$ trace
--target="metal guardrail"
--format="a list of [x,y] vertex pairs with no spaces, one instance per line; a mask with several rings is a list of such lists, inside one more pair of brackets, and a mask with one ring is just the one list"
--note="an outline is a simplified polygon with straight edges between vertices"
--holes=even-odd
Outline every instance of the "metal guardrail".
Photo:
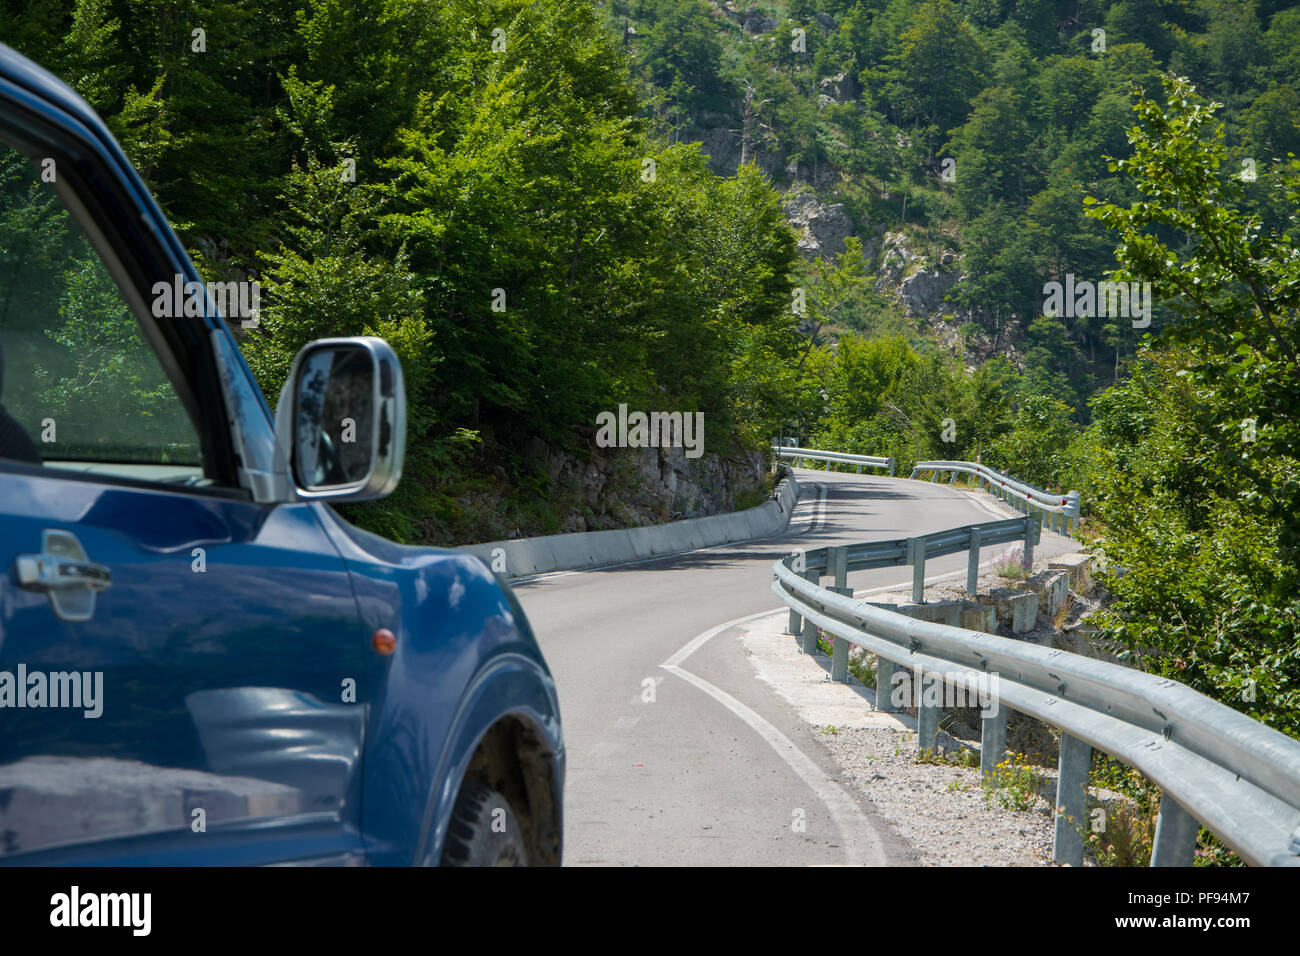
[[[926,541],[925,554],[952,553],[961,540],[987,542],[983,530],[996,521],[910,539],[820,549],[788,556],[775,564],[773,590],[791,608],[791,633],[802,633],[804,650],[816,650],[816,628],[833,635],[832,679],[846,679],[849,642],[877,655],[876,709],[894,712],[893,691],[901,685],[917,686],[918,748],[935,747],[940,706],[926,689],[991,687],[981,723],[981,771],[988,776],[1004,758],[1008,707],[1061,729],[1054,860],[1079,866],[1083,859],[1083,833],[1090,821],[1085,804],[1093,749],[1101,750],[1139,771],[1162,790],[1151,862],[1152,866],[1186,866],[1192,864],[1199,824],[1205,826],[1243,859],[1253,865],[1300,865],[1300,743],[1178,683],[1105,661],[962,628],[918,620],[853,599],[846,583],[847,570],[900,564],[909,542]],[[820,587],[822,573],[835,575],[835,587]]]
[[1041,537],[1041,525],[1034,517],[1024,517],[974,524],[955,529],[901,539],[819,549],[801,556],[803,573],[808,576],[827,574],[835,576],[837,587],[844,587],[842,577],[850,571],[907,565],[913,567],[912,602],[923,603],[926,560],[965,551],[969,553],[967,573],[967,594],[974,596],[977,588],[980,548],[1015,542],[1023,542],[1023,567],[1032,568],[1034,549]]
[[773,449],[779,458],[791,458],[815,460],[829,462],[853,464],[857,466],[856,472],[860,473],[863,466],[887,468],[891,478],[895,473],[895,459],[891,458],[859,455],[796,447],[773,445]]
[[974,475],[981,488],[986,482],[990,492],[1029,514],[1041,514],[1048,529],[1069,535],[1078,525],[1081,505],[1079,492],[1072,490],[1063,495],[1050,493],[1016,480],[996,470],[979,463],[959,461],[922,461],[915,465],[910,477],[915,479],[919,473],[931,472],[934,478],[946,471],[952,473],[950,484],[958,472]]

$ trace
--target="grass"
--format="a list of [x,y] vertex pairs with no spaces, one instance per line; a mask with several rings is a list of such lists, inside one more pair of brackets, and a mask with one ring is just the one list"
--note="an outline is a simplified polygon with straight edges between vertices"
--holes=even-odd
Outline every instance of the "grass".
[[1043,779],[1041,773],[1028,763],[1025,754],[1011,752],[1005,760],[997,764],[993,772],[984,779],[982,784],[986,801],[991,805],[1014,811],[1025,811],[1031,809],[1038,801]]
[[994,571],[999,576],[1011,580],[1019,581],[1024,580],[1027,574],[1023,566],[1024,553],[1022,548],[1018,547],[996,559],[993,564]]
[[[1136,770],[1107,755],[1096,754],[1090,778],[1090,786],[1112,790],[1120,796],[1104,804],[1097,799],[1089,799],[1087,826],[1070,819],[1069,824],[1083,837],[1085,849],[1099,866],[1116,867],[1148,867],[1150,862],[1161,798],[1161,791]],[[1193,860],[1193,866],[1244,866],[1243,861],[1206,829],[1200,828]]]
[[1053,626],[1058,630],[1062,629],[1065,624],[1069,619],[1074,608],[1075,600],[1072,593],[1067,599],[1064,605],[1056,614],[1053,621]]
[[920,764],[938,765],[970,768],[978,766],[979,762],[978,753],[969,747],[961,747],[954,751],[946,751],[933,748],[927,748],[918,752],[914,762]]

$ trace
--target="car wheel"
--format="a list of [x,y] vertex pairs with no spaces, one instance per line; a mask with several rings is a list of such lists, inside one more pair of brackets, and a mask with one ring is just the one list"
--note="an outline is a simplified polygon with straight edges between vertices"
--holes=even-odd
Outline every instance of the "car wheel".
[[443,856],[443,866],[527,866],[527,855],[521,830],[507,800],[495,790],[479,782],[469,782],[463,786],[453,811]]

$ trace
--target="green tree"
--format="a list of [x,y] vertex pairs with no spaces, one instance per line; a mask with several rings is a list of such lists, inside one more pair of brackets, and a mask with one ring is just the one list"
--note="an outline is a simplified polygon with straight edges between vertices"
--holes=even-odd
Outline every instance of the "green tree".
[[[1292,734],[1300,733],[1300,642],[1296,641],[1300,560],[1300,371],[1297,309],[1300,304],[1300,256],[1293,239],[1294,218],[1282,228],[1267,230],[1258,216],[1240,209],[1248,184],[1235,177],[1214,113],[1221,107],[1200,97],[1185,78],[1166,78],[1164,104],[1141,97],[1134,108],[1140,123],[1131,130],[1132,156],[1114,165],[1136,183],[1141,199],[1133,204],[1098,203],[1090,213],[1118,232],[1119,277],[1150,281],[1178,315],[1166,328],[1167,353],[1152,355],[1132,382],[1094,401],[1097,425],[1094,507],[1106,530],[1106,554],[1127,573],[1110,578],[1117,599],[1106,632],[1143,653],[1143,666],[1179,679]],[[1279,173],[1293,203],[1300,195],[1300,164],[1293,159]]]

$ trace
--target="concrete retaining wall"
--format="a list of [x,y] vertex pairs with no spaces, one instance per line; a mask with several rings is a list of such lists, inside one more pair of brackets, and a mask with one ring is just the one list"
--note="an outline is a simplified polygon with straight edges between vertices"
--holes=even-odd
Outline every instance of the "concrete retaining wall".
[[792,475],[780,482],[772,498],[760,506],[739,512],[677,521],[670,524],[609,531],[572,533],[467,545],[457,549],[480,557],[498,572],[511,579],[552,571],[581,569],[685,552],[700,548],[769,536],[785,530],[798,497],[798,485]]

